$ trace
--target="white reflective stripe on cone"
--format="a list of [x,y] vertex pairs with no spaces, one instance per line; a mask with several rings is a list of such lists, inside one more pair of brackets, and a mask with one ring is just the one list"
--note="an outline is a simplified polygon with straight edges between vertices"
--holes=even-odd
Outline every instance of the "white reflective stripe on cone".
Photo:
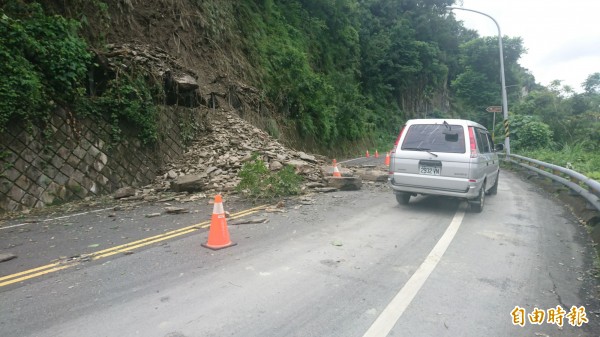
[[215,203],[213,209],[213,214],[222,214],[226,213],[224,211],[223,204],[221,203]]

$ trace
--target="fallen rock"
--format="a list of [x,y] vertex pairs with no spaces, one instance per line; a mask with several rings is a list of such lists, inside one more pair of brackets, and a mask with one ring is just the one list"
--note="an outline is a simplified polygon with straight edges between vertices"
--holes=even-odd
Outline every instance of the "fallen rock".
[[367,168],[369,169],[356,169],[354,170],[354,174],[360,177],[361,179],[371,181],[382,182],[386,182],[388,179],[388,172],[371,168]]
[[362,181],[360,177],[327,177],[326,179],[329,187],[337,188],[338,189],[344,191],[360,190],[362,185]]
[[308,163],[304,161],[300,160],[289,160],[286,164],[293,166],[298,171],[302,171],[310,167]]
[[283,163],[282,165],[279,161],[273,160],[269,165],[269,170],[273,171],[277,171],[283,168]]
[[230,222],[229,224],[232,225],[251,224],[265,223],[268,222],[268,219],[263,217],[255,217],[257,218],[239,219],[235,220]]
[[167,173],[167,178],[172,179],[178,178],[177,177],[178,175],[177,174],[174,170],[169,170]]
[[168,206],[170,207],[165,207],[165,212],[168,214],[176,214],[189,213],[189,209],[185,208],[177,207]]
[[180,92],[181,91],[189,91],[197,89],[199,86],[195,78],[187,74],[183,74],[178,76],[173,76],[173,80],[174,80]]
[[325,184],[320,182],[310,182],[305,184],[305,186],[308,188],[313,188],[313,189],[325,187]]
[[17,258],[17,256],[11,253],[4,253],[0,254],[0,262],[3,262],[11,260]]
[[205,181],[203,177],[198,175],[189,175],[180,177],[171,182],[171,189],[176,192],[193,192],[202,191],[206,184],[203,182]]
[[321,187],[317,188],[314,188],[314,190],[315,192],[326,193],[338,191],[338,189],[334,187]]
[[303,152],[298,152],[299,158],[305,161],[311,162],[313,163],[317,163],[317,158],[316,160],[315,156],[309,155]]
[[136,195],[136,189],[128,186],[129,187],[123,187],[114,192],[113,197],[115,199],[120,199],[128,197],[131,197]]

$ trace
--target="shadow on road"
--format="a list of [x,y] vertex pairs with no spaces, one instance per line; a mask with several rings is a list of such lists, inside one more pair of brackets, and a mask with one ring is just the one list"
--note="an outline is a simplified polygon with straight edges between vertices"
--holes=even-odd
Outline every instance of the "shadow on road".
[[462,200],[455,198],[436,196],[426,196],[420,195],[411,197],[410,201],[408,205],[398,205],[399,208],[408,208],[420,211],[427,212],[437,212],[441,213],[450,212],[455,212],[458,208]]

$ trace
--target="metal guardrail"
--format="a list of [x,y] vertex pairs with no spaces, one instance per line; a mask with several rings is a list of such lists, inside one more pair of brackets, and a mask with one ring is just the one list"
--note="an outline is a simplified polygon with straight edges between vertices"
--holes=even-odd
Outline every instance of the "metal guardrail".
[[[584,198],[600,212],[600,183],[576,171],[541,161],[513,154],[508,155],[508,159],[505,154],[499,154],[499,157],[504,160],[513,163],[563,184],[579,194]],[[586,185],[587,189],[580,185]]]

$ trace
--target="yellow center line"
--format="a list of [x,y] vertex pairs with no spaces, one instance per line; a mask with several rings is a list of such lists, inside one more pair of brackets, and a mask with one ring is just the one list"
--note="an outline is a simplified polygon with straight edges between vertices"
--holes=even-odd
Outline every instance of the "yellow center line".
[[[185,227],[172,231],[147,238],[140,240],[135,241],[125,244],[109,248],[85,255],[96,259],[95,256],[104,254],[116,250],[121,251],[125,248],[133,246],[138,246],[143,243],[147,243],[149,244],[155,242],[163,237],[168,236],[172,237],[174,233],[186,232],[181,234],[189,233],[187,232],[192,229],[205,228],[210,226],[210,221],[204,221],[204,222],[189,226]],[[251,214],[255,213],[259,210],[263,209],[266,205],[256,207],[236,213],[231,216],[232,219],[237,218]]]
[[[140,243],[136,245],[124,245],[117,249],[112,249],[102,254],[99,254],[100,252],[93,253],[93,260],[95,260],[103,258],[128,251],[162,241],[193,232],[201,228],[206,228],[210,226],[210,222],[198,224],[188,228],[186,231],[181,231],[166,233],[170,235],[164,235],[153,237],[153,240]],[[258,211],[251,211],[243,215],[250,215]],[[236,219],[242,216],[233,216],[229,219]]]
[[[78,264],[79,263],[70,263],[72,264],[67,264],[36,273],[25,276],[8,281],[0,283],[0,287],[1,287],[15,283],[29,279],[43,275],[64,269],[69,268]],[[9,276],[13,276],[15,275],[11,275]]]
[[85,256],[93,257],[99,255],[109,252],[117,250],[122,250],[127,248],[131,246],[138,246],[141,244],[148,244],[154,242],[159,239],[166,236],[171,236],[178,233],[185,232],[189,231],[190,229],[194,229],[200,225],[206,224],[210,224],[210,220],[202,223],[186,227],[176,230],[168,232],[158,235],[135,241],[125,244],[117,246],[112,247],[102,250],[87,254]]
[[159,242],[179,236],[193,232],[197,230],[197,228],[192,228],[185,232],[180,232],[167,236],[162,237],[157,239],[150,242],[145,242],[138,245],[130,246],[126,247],[122,249],[115,250],[99,255],[94,256],[93,259],[94,260],[100,259],[120,253],[131,251],[131,250]]
[[59,263],[53,263],[51,264],[50,264],[42,266],[25,271],[6,276],[2,277],[0,277],[0,281],[4,281],[4,280],[35,272],[41,270],[51,268],[59,265]]
[[[159,242],[196,231],[201,228],[206,228],[210,226],[211,221],[206,221],[158,235],[117,246],[112,247],[102,250],[87,254],[82,254],[82,257],[91,257],[93,261],[120,253],[126,252],[155,243]],[[79,264],[79,261],[63,263],[59,262],[46,265],[9,275],[0,277],[0,287],[23,281],[29,279],[72,267]],[[235,219],[255,213],[266,208],[267,204],[255,207],[230,215],[230,219]]]

